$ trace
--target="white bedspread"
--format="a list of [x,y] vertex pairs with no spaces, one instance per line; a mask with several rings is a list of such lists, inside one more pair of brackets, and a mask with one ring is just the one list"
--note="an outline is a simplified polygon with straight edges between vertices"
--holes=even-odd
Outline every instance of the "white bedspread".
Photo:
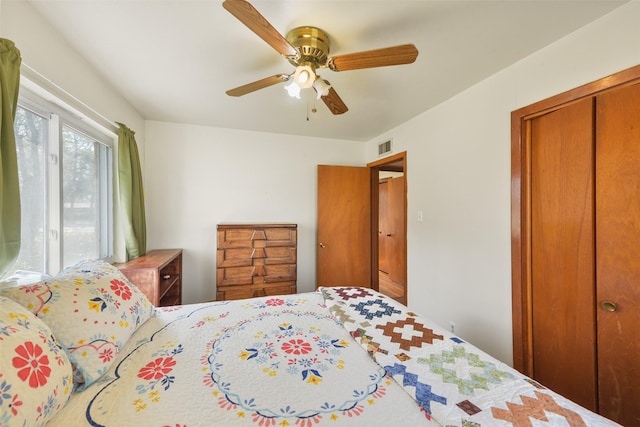
[[172,309],[161,309],[135,333],[105,376],[85,390],[74,395],[65,408],[50,421],[51,426],[239,426],[413,426],[434,424],[422,408],[367,355],[327,309],[321,292],[296,295],[184,306]]

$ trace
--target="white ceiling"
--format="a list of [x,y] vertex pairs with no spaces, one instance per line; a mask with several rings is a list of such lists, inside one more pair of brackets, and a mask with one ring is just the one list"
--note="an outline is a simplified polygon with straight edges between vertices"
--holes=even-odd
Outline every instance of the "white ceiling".
[[551,0],[461,1],[403,0],[250,0],[251,4],[283,35],[291,28],[304,25],[316,26],[327,32],[332,40],[330,56],[414,42],[420,53],[415,64],[340,72],[322,69],[319,74],[330,81],[349,109],[346,114],[333,116],[321,100],[316,102],[313,89],[301,100],[290,98],[280,84],[236,98],[227,96],[225,90],[276,74],[293,72],[292,65],[223,8],[221,0],[41,0],[30,2],[83,56],[99,70],[146,119],[269,132],[362,141],[367,141],[414,117],[494,73],[607,13],[627,1]]

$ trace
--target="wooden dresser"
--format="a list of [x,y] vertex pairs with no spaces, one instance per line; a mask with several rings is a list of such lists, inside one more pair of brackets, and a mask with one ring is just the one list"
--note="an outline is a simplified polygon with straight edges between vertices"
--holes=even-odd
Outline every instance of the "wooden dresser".
[[218,224],[217,229],[217,248],[216,263],[217,270],[216,281],[217,287],[216,300],[231,300],[271,295],[293,294],[297,292],[297,224],[275,224]]
[[163,306],[180,305],[182,301],[182,249],[177,249],[151,250],[144,255],[125,263],[114,264],[132,283],[146,295],[154,306]]

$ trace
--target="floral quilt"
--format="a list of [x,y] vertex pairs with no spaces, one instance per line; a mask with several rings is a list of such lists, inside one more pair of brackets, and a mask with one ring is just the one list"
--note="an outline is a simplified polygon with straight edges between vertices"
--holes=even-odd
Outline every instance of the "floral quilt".
[[175,427],[212,426],[361,426],[365,425],[398,426],[437,425],[426,411],[391,376],[386,370],[367,355],[335,316],[327,308],[322,293],[313,293],[191,305],[160,309],[139,328],[123,347],[106,373],[84,390],[74,393],[67,405],[49,421],[48,426],[170,426]]
[[403,387],[430,416],[443,426],[461,426],[470,427],[493,426],[538,427],[547,426],[616,426],[617,424],[587,410],[546,388],[452,334],[410,311],[405,306],[370,289],[350,287],[320,289],[330,312],[335,315],[358,344]]

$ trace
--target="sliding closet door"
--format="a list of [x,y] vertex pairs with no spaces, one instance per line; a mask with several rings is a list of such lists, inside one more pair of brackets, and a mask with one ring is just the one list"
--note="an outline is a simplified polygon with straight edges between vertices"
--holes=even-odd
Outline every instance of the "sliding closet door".
[[597,275],[598,363],[600,413],[626,426],[640,426],[640,342],[638,338],[640,329],[640,84],[610,91],[597,97],[597,146],[596,150],[597,166],[596,226],[597,234]]
[[[603,415],[627,427],[640,427],[640,66],[636,66],[512,112],[512,226],[514,338],[514,366],[583,405],[593,408],[592,394],[596,396],[595,409]],[[582,140],[594,142],[577,145]]]
[[531,276],[533,378],[550,388],[569,397],[587,408],[596,409],[596,375],[594,295],[595,291],[594,216],[594,149],[593,98],[590,98],[533,119],[531,123],[531,246],[532,267]]

